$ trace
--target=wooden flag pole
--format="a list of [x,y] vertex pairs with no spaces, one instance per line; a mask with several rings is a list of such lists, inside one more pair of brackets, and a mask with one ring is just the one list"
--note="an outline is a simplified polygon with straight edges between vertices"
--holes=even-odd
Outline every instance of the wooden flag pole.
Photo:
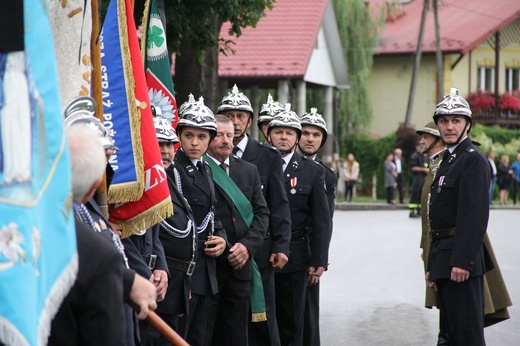
[[[92,97],[96,102],[96,117],[104,124],[103,102],[102,95],[102,85],[101,80],[102,76],[101,71],[101,62],[100,43],[99,39],[100,35],[100,24],[99,5],[98,0],[91,0],[92,22],[91,47],[91,60],[92,68],[91,83]],[[96,201],[105,217],[108,217],[107,186],[106,173],[103,176],[103,181],[97,190],[96,197]]]
[[147,318],[148,323],[153,327],[167,339],[172,345],[177,346],[189,346],[189,344],[180,336],[153,311],[149,310]]

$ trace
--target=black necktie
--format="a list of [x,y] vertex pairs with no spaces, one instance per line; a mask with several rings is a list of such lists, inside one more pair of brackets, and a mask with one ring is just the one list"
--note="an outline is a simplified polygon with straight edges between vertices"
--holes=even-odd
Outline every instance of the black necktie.
[[233,154],[236,155],[237,155],[237,154],[240,149],[238,146],[234,146],[232,150]]
[[202,161],[198,161],[197,163],[197,167],[200,173],[205,177],[206,177],[206,174],[205,169],[203,165]]
[[223,162],[219,165],[226,173],[227,175],[227,169],[228,165],[224,162]]
[[447,149],[446,149],[443,155],[443,161],[448,158],[451,154],[449,150]]

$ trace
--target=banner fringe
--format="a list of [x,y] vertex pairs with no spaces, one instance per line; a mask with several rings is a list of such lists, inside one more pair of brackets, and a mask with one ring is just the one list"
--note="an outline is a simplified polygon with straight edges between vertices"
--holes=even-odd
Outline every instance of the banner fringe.
[[108,204],[121,203],[132,202],[137,201],[141,198],[143,194],[144,188],[140,187],[137,182],[130,182],[126,183],[116,184],[110,186],[108,193]]
[[151,227],[170,216],[174,214],[173,205],[171,201],[171,196],[168,196],[166,199],[147,210],[141,213],[135,217],[126,221],[120,222],[123,228],[122,231],[122,238],[125,238],[129,236],[133,235]]
[[[131,136],[135,162],[136,175],[137,179],[134,186],[130,187],[123,184],[119,184],[112,186],[109,190],[109,197],[112,196],[110,203],[121,203],[138,200],[142,195],[144,191],[144,154],[141,136],[141,113],[140,108],[135,97],[135,84],[133,76],[133,71],[130,53],[130,48],[128,38],[128,29],[126,13],[134,13],[126,10],[126,1],[117,1],[118,15],[118,24],[120,32],[121,51],[123,63],[123,68],[125,81],[129,115]],[[117,185],[123,185],[119,188],[127,190],[123,192],[118,192]],[[124,196],[131,196],[129,200],[123,200]],[[110,190],[115,190],[111,195]]]
[[40,317],[38,328],[38,333],[39,345],[45,345],[47,344],[51,329],[51,323],[59,309],[63,301],[76,281],[79,264],[78,253],[76,252],[69,263],[64,270],[51,289],[46,299],[44,308]]

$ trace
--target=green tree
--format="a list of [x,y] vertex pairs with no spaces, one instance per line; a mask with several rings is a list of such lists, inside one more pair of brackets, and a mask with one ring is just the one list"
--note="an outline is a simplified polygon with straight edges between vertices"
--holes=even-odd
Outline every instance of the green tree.
[[363,0],[333,0],[340,36],[347,61],[347,65],[350,82],[350,89],[339,91],[338,106],[339,126],[338,130],[339,142],[344,141],[349,134],[349,129],[355,130],[367,125],[372,117],[372,110],[368,95],[367,84],[369,75],[371,71],[373,62],[373,50],[377,46],[378,32],[378,25],[372,18],[370,10]]
[[[243,28],[250,26],[254,27],[265,14],[265,9],[271,9],[275,0],[190,0],[188,1],[164,1],[168,47],[170,51],[176,53],[175,74],[174,80],[177,101],[179,105],[187,100],[189,93],[193,93],[196,98],[200,95],[204,96],[205,104],[214,110],[221,98],[218,81],[218,57],[219,53],[229,54],[233,52],[231,41],[222,40],[219,36],[222,24],[229,21],[231,25],[229,32],[232,36],[239,37]],[[143,12],[138,12],[145,0],[135,0],[136,15]]]

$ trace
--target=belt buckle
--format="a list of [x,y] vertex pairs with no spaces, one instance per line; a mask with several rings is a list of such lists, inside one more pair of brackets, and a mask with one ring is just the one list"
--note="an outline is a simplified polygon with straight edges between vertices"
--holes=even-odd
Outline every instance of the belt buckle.
[[155,268],[157,257],[157,255],[150,255],[148,262],[148,267],[153,270]]
[[196,262],[194,261],[189,261],[188,264],[188,268],[186,272],[186,275],[191,276],[192,276],[193,273],[195,268]]

